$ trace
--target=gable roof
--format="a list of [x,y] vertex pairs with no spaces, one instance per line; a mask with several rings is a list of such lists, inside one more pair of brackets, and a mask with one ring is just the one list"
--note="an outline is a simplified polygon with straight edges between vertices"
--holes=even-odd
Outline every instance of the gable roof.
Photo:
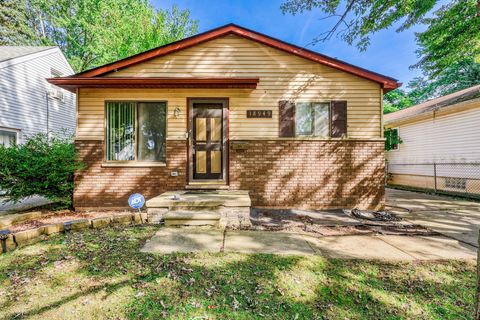
[[385,92],[395,89],[401,85],[396,79],[352,65],[340,60],[303,48],[233,24],[230,24],[187,38],[134,55],[130,57],[85,71],[70,77],[97,77],[147,61],[159,57],[179,51],[226,35],[233,34],[277,49],[315,62],[320,63],[339,70],[379,83],[385,90]]
[[466,101],[475,99],[480,97],[480,84],[472,87],[468,88],[443,96],[433,99],[411,107],[391,113],[384,115],[384,122],[386,125],[405,120],[431,111],[438,110],[444,108]]
[[[55,46],[0,46],[0,69],[7,68],[15,65],[24,63],[28,61],[36,59],[53,54],[58,53],[60,58],[63,62],[68,70],[68,74],[73,74],[74,72],[69,63],[59,48]],[[51,61],[57,61],[56,59]]]
[[53,46],[0,46],[0,62],[2,62],[16,58],[47,50],[55,48],[57,48]]

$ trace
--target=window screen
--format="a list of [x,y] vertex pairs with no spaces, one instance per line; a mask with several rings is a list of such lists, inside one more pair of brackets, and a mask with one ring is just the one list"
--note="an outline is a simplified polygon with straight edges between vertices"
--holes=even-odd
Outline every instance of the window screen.
[[166,102],[108,102],[106,108],[107,117],[106,152],[106,159],[112,161],[160,161],[164,162],[166,157],[165,147],[166,139]]

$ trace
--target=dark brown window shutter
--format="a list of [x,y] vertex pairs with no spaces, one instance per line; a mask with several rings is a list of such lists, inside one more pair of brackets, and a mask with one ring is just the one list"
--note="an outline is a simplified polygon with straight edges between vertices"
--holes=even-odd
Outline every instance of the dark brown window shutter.
[[295,105],[292,101],[282,100],[279,103],[279,137],[295,137]]
[[347,101],[331,101],[331,137],[343,137],[347,136]]

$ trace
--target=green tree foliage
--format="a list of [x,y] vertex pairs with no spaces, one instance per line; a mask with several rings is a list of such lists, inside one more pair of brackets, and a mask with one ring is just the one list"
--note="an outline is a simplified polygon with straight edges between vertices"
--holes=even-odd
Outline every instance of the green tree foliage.
[[26,45],[35,44],[35,36],[31,27],[29,18],[27,12],[26,0],[0,0],[0,45]]
[[59,136],[48,139],[45,134],[39,134],[29,138],[25,144],[12,146],[8,148],[0,144],[0,189],[5,192],[7,199],[15,202],[25,197],[36,195],[43,196],[55,202],[70,206],[73,192],[74,184],[73,178],[75,170],[82,168],[82,164],[77,161],[77,154],[74,146],[70,138],[60,137]]
[[384,95],[384,114],[394,112],[408,107],[414,104],[414,103],[407,92],[400,89],[396,89]]
[[475,0],[458,0],[442,7],[434,13],[434,17],[425,19],[421,21],[427,25],[426,31],[416,34],[418,44],[420,48],[417,52],[421,60],[413,67],[418,67],[422,69],[427,76],[434,77],[438,76],[446,70],[454,66],[454,69],[461,69],[461,65],[463,65],[475,62],[480,64],[480,3]]
[[480,63],[476,63],[471,60],[465,60],[448,67],[436,77],[432,79],[425,77],[417,77],[408,83],[408,92],[401,89],[394,90],[384,95],[384,112],[385,114],[403,109],[437,97],[445,95],[480,84]]
[[337,34],[345,41],[350,44],[354,44],[362,50],[365,50],[370,43],[370,36],[374,33],[387,28],[398,22],[403,21],[397,31],[402,31],[420,22],[423,17],[434,7],[438,0],[326,0],[286,0],[281,6],[281,10],[285,13],[296,14],[315,9],[319,9],[327,14],[326,18],[332,18],[337,19],[335,24],[331,29],[320,34],[313,42],[330,40],[332,36]]
[[169,10],[156,9],[146,0],[25,0],[25,9],[29,18],[28,23],[21,23],[30,25],[33,35],[25,44],[37,43],[45,45],[54,45],[59,46],[76,72],[84,71],[93,67],[115,61],[191,35],[197,32],[197,22],[191,19],[188,10],[179,10],[176,6]]

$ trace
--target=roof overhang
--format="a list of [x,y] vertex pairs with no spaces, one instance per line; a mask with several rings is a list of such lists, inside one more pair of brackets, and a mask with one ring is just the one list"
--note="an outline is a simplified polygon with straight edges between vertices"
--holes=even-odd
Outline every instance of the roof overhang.
[[259,78],[186,78],[132,77],[101,77],[97,78],[79,77],[60,77],[56,78],[50,78],[46,80],[52,84],[73,92],[78,88],[203,88],[226,89],[236,88],[241,89],[255,89],[259,81]]
[[412,114],[401,118],[397,118],[389,120],[387,116],[390,114],[387,114],[384,118],[384,126],[388,128],[396,127],[402,125],[415,122],[438,117],[446,115],[453,113],[460,112],[472,109],[480,109],[480,97],[474,99],[463,101],[456,103],[448,105],[442,106],[435,105],[418,113]]
[[402,86],[396,79],[352,65],[346,62],[312,51],[268,36],[233,24],[229,24],[224,26],[187,38],[134,55],[130,57],[101,66],[82,72],[76,75],[82,77],[97,77],[123,69],[131,66],[140,63],[194,46],[226,35],[233,34],[271,47],[303,58],[309,60],[364,78],[377,83],[387,92]]

